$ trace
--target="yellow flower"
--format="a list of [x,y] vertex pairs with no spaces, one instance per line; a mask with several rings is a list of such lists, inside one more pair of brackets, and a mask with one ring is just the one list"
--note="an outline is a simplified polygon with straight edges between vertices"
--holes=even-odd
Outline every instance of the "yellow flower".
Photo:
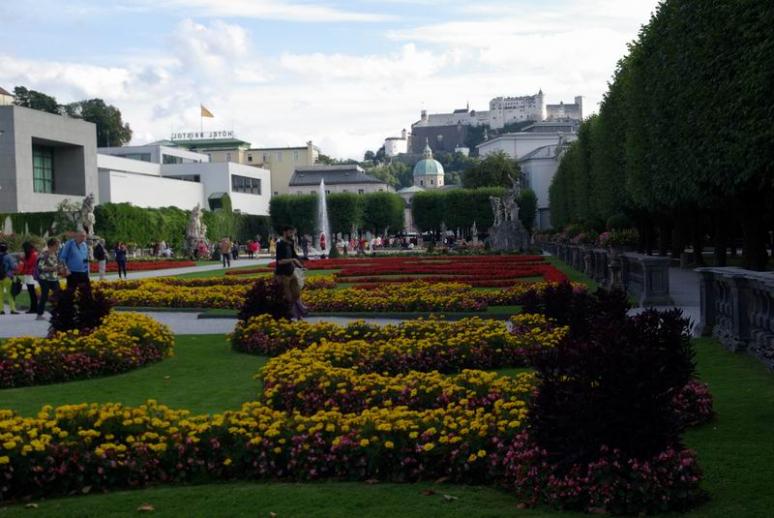
[[359,444],[360,444],[361,447],[366,447],[370,444],[369,440],[364,438],[365,439],[361,439]]
[[431,451],[435,446],[434,443],[427,443],[423,445],[422,449],[427,452]]
[[389,441],[385,441],[384,446],[388,449],[392,449],[394,448],[394,444],[393,442],[388,440]]

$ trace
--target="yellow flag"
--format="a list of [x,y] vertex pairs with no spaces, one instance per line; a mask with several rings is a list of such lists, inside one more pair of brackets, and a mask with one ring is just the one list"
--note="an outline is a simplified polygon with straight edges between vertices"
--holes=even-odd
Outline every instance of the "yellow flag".
[[202,105],[200,105],[201,113],[201,117],[215,118],[214,117],[214,116],[207,108]]

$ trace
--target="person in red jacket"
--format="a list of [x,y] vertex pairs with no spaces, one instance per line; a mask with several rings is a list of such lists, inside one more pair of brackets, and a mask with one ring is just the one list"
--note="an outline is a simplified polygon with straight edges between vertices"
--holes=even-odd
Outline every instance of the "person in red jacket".
[[37,304],[36,281],[34,277],[38,259],[38,252],[33,244],[29,242],[25,242],[22,246],[24,255],[22,260],[23,264],[21,273],[23,274],[25,283],[28,291],[30,303],[30,307],[27,313],[32,314],[37,314]]

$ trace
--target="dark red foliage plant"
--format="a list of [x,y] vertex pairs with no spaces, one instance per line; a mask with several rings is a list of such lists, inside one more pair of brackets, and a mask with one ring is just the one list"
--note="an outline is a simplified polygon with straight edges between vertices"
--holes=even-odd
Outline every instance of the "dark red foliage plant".
[[238,315],[239,320],[246,321],[252,317],[267,313],[276,319],[282,318],[291,319],[291,307],[284,298],[282,285],[280,281],[273,277],[258,278],[254,283],[252,287],[247,293]]
[[104,318],[111,312],[112,304],[99,289],[94,289],[88,284],[84,283],[68,289],[61,290],[52,297],[52,304],[49,334],[77,329],[83,333],[89,333],[99,326]]

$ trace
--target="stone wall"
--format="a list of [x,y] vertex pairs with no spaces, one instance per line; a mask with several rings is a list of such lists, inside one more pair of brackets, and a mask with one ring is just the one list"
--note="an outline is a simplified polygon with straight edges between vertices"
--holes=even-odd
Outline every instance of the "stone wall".
[[700,330],[703,336],[714,336],[729,350],[737,352],[746,352],[761,360],[770,369],[774,369],[774,273],[749,271],[739,268],[727,267],[725,268],[700,268],[696,270],[701,276],[701,315]]
[[626,289],[629,294],[636,299],[640,306],[672,305],[672,301],[669,292],[669,258],[577,245],[547,242],[538,242],[537,245],[577,270],[585,274],[601,285],[607,287],[619,286]]

